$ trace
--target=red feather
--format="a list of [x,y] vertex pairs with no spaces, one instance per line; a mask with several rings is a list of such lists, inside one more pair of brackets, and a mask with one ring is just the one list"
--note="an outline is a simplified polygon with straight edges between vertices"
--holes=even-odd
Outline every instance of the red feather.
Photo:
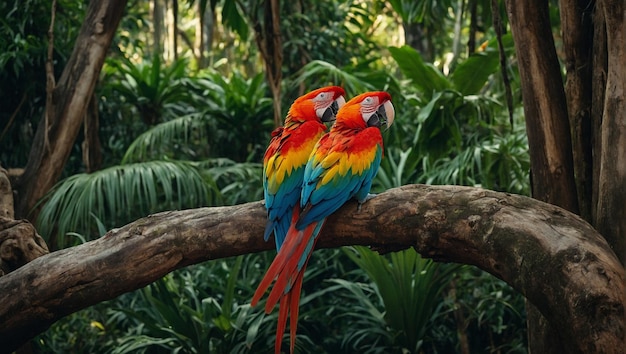
[[[300,273],[298,273],[297,277],[289,296],[290,308],[289,307],[290,315],[290,352],[294,353],[297,326],[298,320],[299,306],[299,302],[303,280],[304,270],[306,263],[305,265]],[[281,309],[284,307],[281,303]],[[283,329],[284,332],[284,326]]]
[[[291,352],[294,351],[299,308],[299,303],[304,273],[312,251],[305,255],[304,253],[311,238],[315,237],[314,233],[317,223],[313,223],[301,231],[292,226],[288,232],[283,245],[276,256],[259,285],[252,299],[252,306],[255,306],[272,283],[274,284],[266,302],[265,311],[269,314],[280,301],[275,348],[276,353],[280,353],[281,344],[286,327],[287,317],[290,321],[290,344]],[[299,216],[299,208],[295,208],[293,225],[295,225],[295,221]],[[305,259],[302,268],[298,270],[298,265],[303,255]]]
[[280,309],[278,319],[277,329],[275,343],[275,354],[279,354],[281,350],[283,336],[285,331],[288,314],[288,311],[282,309],[286,309],[288,304],[290,301],[289,296],[286,296],[281,299],[280,304]]
[[[273,281],[279,275],[283,268],[293,249],[295,243],[297,246],[297,241],[295,237],[287,237],[283,245],[263,277],[256,290],[251,301],[251,306],[255,306],[262,297]],[[292,218],[292,223],[293,225],[298,218],[300,213],[300,209],[298,205],[295,206]],[[266,313],[271,311],[271,307],[267,312],[267,306],[266,307]]]

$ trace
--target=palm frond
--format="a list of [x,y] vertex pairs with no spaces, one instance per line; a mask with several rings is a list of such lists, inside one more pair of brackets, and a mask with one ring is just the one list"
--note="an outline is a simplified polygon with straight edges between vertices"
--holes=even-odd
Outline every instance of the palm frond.
[[74,175],[58,183],[48,195],[37,222],[40,233],[45,237],[50,237],[54,231],[59,237],[58,244],[63,246],[65,233],[69,231],[79,232],[84,235],[94,235],[98,225],[94,221],[94,216],[109,228],[114,227],[154,212],[203,206],[218,202],[221,194],[211,179],[204,176],[190,163],[173,161],[151,161],[112,167],[89,174],[80,174]]
[[197,163],[198,168],[210,177],[211,180],[215,181],[222,194],[225,205],[232,205],[261,199],[263,197],[262,164],[249,162],[239,163],[226,158],[216,158],[202,161]]
[[305,65],[300,71],[295,81],[296,84],[300,84],[304,82],[313,83],[314,85],[323,86],[332,83],[343,87],[348,95],[352,96],[363,92],[382,89],[373,86],[371,83],[358,77],[343,69],[339,68],[332,64],[321,60],[313,60]]
[[441,264],[422,258],[413,248],[402,251],[392,253],[389,257],[381,256],[367,248],[358,246],[351,248],[346,248],[347,255],[368,274],[373,283],[375,283],[385,308],[385,319],[387,323],[398,335],[395,339],[398,345],[412,353],[418,352],[431,319],[435,314],[443,289],[447,285],[458,266]]
[[151,128],[140,135],[133,141],[127,150],[122,160],[122,164],[137,162],[155,159],[159,159],[163,157],[173,157],[172,155],[176,145],[207,145],[209,131],[206,117],[198,113],[187,115],[155,125]]

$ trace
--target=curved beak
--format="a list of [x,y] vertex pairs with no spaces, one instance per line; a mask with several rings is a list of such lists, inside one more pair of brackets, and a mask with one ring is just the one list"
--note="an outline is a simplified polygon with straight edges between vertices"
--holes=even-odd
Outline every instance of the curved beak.
[[346,102],[344,97],[342,96],[338,96],[331,104],[323,113],[321,117],[321,121],[324,122],[330,122],[335,120],[338,111]]
[[368,126],[373,126],[380,127],[384,125],[387,130],[393,123],[395,115],[395,110],[391,101],[385,101],[385,104],[380,105],[376,112],[369,118],[367,122]]

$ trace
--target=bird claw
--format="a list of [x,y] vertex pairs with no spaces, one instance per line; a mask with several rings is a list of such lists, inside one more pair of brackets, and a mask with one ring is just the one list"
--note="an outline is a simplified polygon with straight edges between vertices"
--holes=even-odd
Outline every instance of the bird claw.
[[362,205],[363,204],[369,200],[374,199],[372,198],[376,197],[376,194],[368,193],[366,197],[361,201],[358,202],[357,211],[359,211],[360,212]]

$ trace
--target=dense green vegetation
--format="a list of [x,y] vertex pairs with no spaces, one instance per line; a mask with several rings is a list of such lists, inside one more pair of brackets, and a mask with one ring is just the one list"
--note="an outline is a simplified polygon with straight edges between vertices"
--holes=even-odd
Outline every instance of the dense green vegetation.
[[[131,1],[96,91],[103,159],[100,170],[85,174],[78,140],[65,172],[65,177],[46,198],[36,227],[53,248],[69,247],[101,236],[105,231],[157,211],[241,203],[262,199],[260,161],[273,126],[273,105],[246,13],[258,11],[258,1],[180,1],[178,25],[182,37],[193,38],[198,6],[215,13],[214,38],[201,58],[182,40],[174,58],[157,51],[150,34],[152,1]],[[396,124],[385,133],[386,154],[373,188],[377,192],[409,183],[470,185],[529,195],[529,159],[514,65],[504,68],[512,80],[513,120],[509,119],[495,33],[491,25],[490,2],[480,1],[314,1],[283,4],[281,26],[284,48],[282,113],[300,92],[331,83],[342,85],[350,97],[366,90],[389,90],[397,111]],[[504,283],[471,267],[434,263],[409,250],[381,256],[365,248],[351,247],[316,251],[310,262],[303,287],[297,345],[300,352],[389,353],[433,353],[470,352],[525,352],[525,319],[523,299]],[[178,352],[183,353],[272,352],[276,314],[264,315],[261,307],[251,308],[248,303],[274,252],[269,252],[198,264],[173,273],[144,288],[64,318],[35,340],[41,353],[81,353]],[[8,1],[0,4],[3,13],[13,13],[0,22],[0,103],[5,108],[0,115],[0,166],[23,167],[37,121],[41,118],[45,103],[45,60],[50,9],[47,0]],[[55,31],[55,70],[61,71],[81,22],[85,5],[79,0],[59,1]],[[420,49],[405,39],[416,27],[422,35]],[[503,36],[505,56],[513,56],[511,37]],[[478,23],[473,23],[467,6],[475,2]],[[473,43],[473,51],[460,43]]]

